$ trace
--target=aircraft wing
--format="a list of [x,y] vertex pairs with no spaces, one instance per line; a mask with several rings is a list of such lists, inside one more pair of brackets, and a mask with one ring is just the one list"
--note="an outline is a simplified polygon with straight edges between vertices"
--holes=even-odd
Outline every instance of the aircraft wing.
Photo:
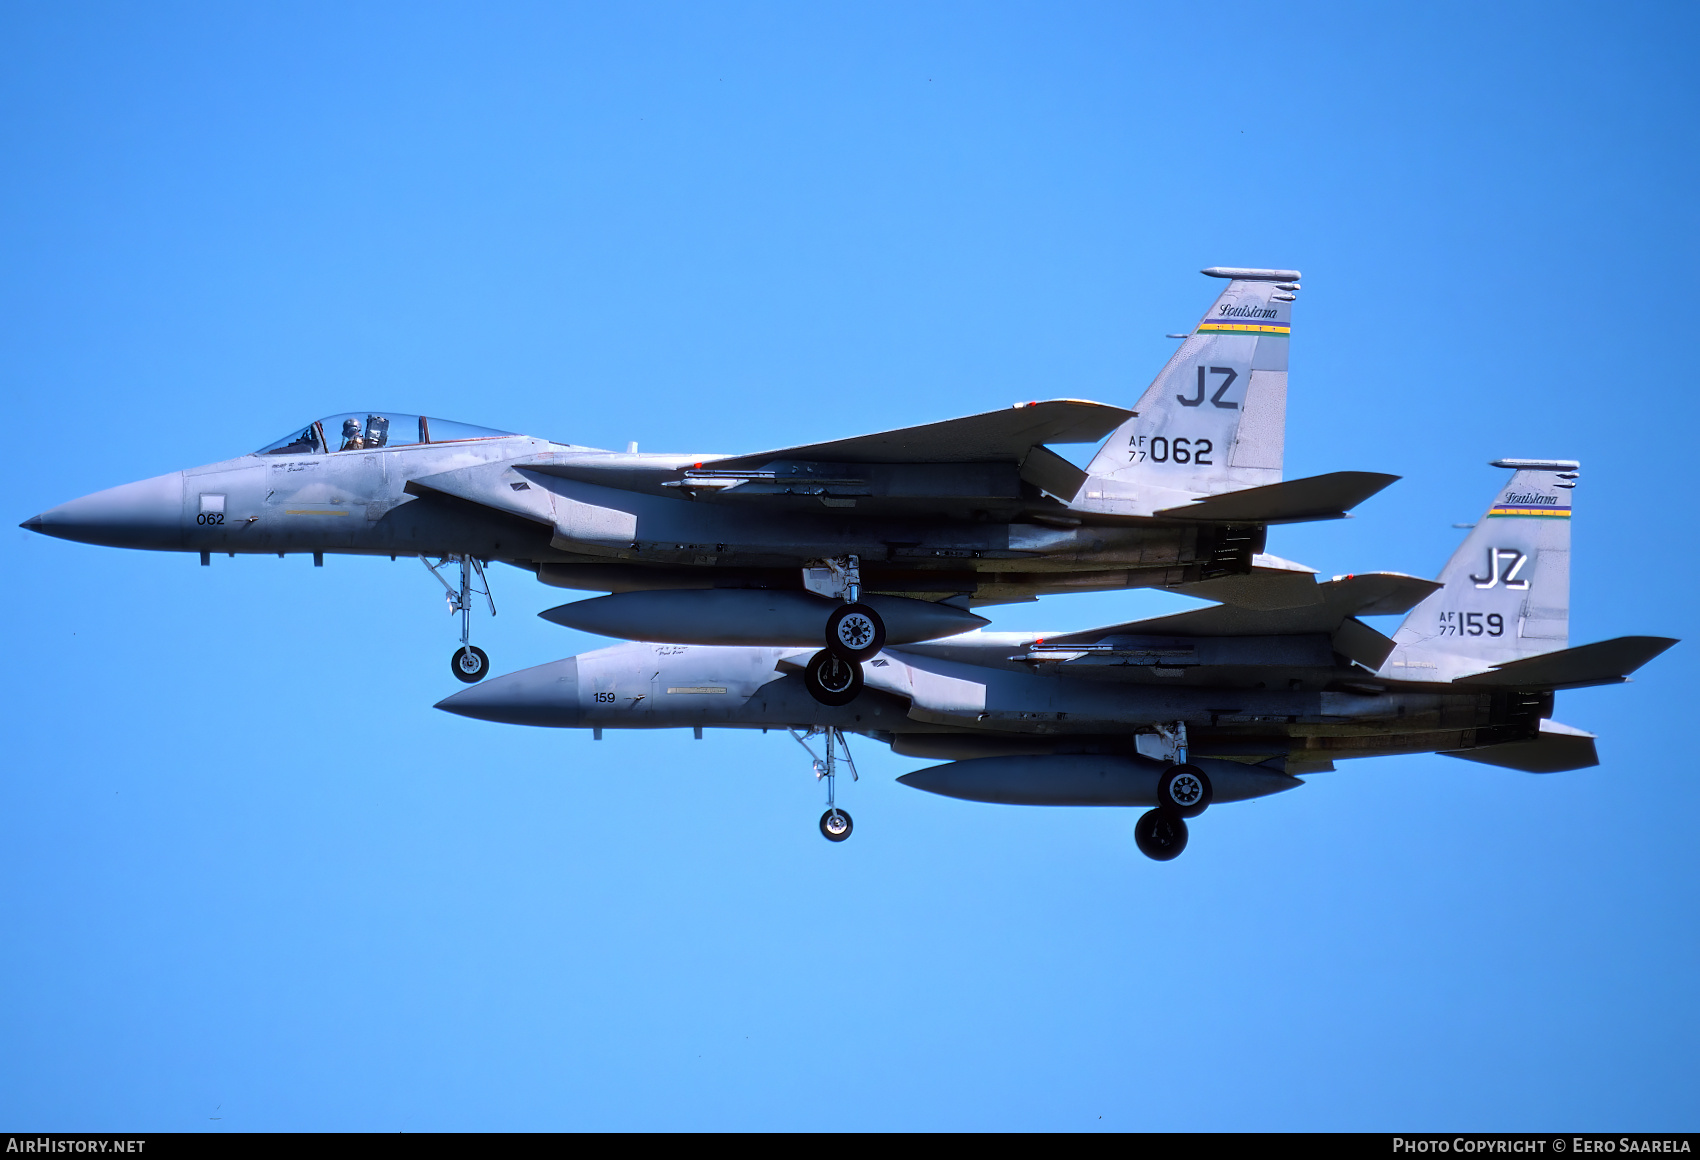
[[915,463],[1023,462],[1033,447],[1050,443],[1096,442],[1134,415],[1126,409],[1081,400],[1055,399],[922,425],[832,441],[723,458],[704,464],[715,469],[755,468],[777,461],[888,464]]

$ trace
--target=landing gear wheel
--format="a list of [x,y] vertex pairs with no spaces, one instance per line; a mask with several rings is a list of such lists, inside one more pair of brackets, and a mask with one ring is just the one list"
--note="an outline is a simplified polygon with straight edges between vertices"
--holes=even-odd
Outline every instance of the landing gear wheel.
[[849,837],[853,829],[852,819],[846,811],[834,807],[827,810],[821,817],[819,825],[822,835],[830,841],[841,842]]
[[849,704],[859,695],[863,686],[863,675],[860,664],[845,659],[828,650],[822,650],[812,657],[805,668],[804,683],[812,697],[822,704],[835,707]]
[[886,634],[882,619],[871,607],[858,603],[839,606],[829,617],[826,627],[826,644],[828,649],[847,660],[859,662],[873,657],[885,646]]
[[1164,809],[1159,808],[1148,811],[1140,817],[1135,828],[1135,841],[1140,851],[1152,860],[1163,861],[1172,860],[1185,849],[1188,839],[1188,831],[1185,821]]
[[487,655],[480,648],[468,645],[457,649],[451,657],[451,670],[458,679],[466,683],[475,683],[488,673],[489,663]]
[[1209,778],[1203,770],[1191,764],[1178,764],[1169,767],[1161,776],[1158,784],[1157,801],[1159,808],[1168,810],[1181,818],[1193,818],[1203,813],[1212,800],[1213,792]]

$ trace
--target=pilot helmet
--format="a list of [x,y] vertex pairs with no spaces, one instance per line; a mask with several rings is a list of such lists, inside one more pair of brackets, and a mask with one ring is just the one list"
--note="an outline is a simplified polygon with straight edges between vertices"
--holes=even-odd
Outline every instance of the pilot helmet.
[[362,433],[362,429],[358,420],[354,418],[349,418],[344,421],[342,432],[344,438],[358,438]]

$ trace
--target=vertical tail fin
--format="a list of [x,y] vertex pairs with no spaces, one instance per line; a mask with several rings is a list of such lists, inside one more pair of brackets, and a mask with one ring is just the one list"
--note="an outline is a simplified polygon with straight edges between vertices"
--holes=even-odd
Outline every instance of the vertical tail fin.
[[1499,664],[1568,647],[1570,522],[1573,492],[1580,467],[1575,461],[1503,459],[1492,466],[1515,469],[1513,477],[1452,557],[1439,578],[1443,585],[1410,612],[1394,637],[1395,647],[1382,667],[1384,675],[1422,681],[1446,681]]
[[1143,510],[1156,510],[1191,498],[1280,482],[1282,474],[1290,313],[1300,275],[1297,271],[1211,267],[1204,273],[1230,282],[1136,404],[1137,415],[1111,435],[1087,468],[1106,497],[1131,495]]

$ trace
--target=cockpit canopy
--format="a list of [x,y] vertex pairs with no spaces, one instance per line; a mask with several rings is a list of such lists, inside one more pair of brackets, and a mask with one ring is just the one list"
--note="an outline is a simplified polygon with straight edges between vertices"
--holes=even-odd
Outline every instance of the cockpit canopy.
[[507,437],[514,433],[429,417],[391,412],[355,412],[327,417],[258,450],[256,455],[306,454],[379,449]]

